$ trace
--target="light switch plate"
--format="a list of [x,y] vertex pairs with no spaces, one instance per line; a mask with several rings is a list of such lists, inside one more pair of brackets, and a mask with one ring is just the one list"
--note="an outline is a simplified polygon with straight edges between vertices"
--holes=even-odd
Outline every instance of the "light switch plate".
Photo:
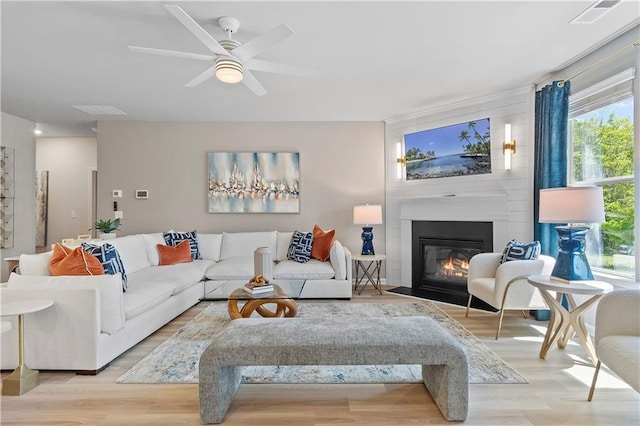
[[122,198],[122,190],[113,190],[112,193],[112,197],[115,198]]
[[114,214],[114,218],[117,219],[123,219],[123,211],[115,211]]

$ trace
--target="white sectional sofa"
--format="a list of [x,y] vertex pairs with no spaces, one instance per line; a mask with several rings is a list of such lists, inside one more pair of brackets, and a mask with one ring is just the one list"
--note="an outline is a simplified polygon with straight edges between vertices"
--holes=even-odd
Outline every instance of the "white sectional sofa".
[[[225,299],[229,292],[244,285],[254,274],[254,251],[259,247],[268,247],[272,254],[273,280],[306,280],[299,297],[350,299],[352,286],[351,253],[337,239],[332,243],[329,262],[314,260],[304,263],[287,260],[287,251],[292,233],[272,231],[216,234],[198,233],[198,245],[202,260],[160,267],[156,244],[164,244],[163,233],[129,235],[107,241],[115,246],[122,260],[127,277],[127,291],[123,293],[121,276],[117,275],[91,276],[50,276],[48,268],[51,253],[20,256],[20,274],[12,274],[0,292],[1,302],[35,298],[54,299],[54,305],[46,310],[25,316],[25,361],[31,368],[96,372],[108,365],[113,359],[204,298]],[[1,335],[1,369],[14,369],[17,364],[17,324],[13,324],[12,330]]]

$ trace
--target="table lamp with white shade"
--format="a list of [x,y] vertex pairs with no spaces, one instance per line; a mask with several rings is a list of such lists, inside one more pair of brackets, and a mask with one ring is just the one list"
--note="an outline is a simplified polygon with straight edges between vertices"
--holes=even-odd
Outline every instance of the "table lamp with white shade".
[[360,205],[354,206],[353,213],[353,222],[357,225],[366,225],[362,227],[363,231],[361,237],[363,242],[362,251],[362,255],[374,255],[375,253],[373,245],[373,236],[372,225],[382,224],[382,205],[368,205]]
[[[580,225],[590,223],[600,223],[605,221],[603,194],[602,188],[594,186],[551,188],[540,190],[539,205],[539,223],[567,223],[567,226],[557,226],[559,251],[551,277],[558,280],[567,282],[594,279],[586,257],[585,250],[586,243],[585,237],[590,227]],[[570,224],[581,224],[575,227]]]

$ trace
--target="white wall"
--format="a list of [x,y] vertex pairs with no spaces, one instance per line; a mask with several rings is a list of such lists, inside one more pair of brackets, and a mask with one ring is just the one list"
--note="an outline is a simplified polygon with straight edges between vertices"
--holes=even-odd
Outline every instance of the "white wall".
[[15,148],[15,187],[14,210],[14,240],[12,248],[0,249],[0,276],[2,283],[8,279],[8,269],[4,258],[17,256],[23,253],[35,253],[35,138],[34,133],[35,123],[3,112],[1,116],[1,145]]
[[[511,238],[529,242],[533,236],[532,189],[533,167],[533,139],[534,91],[532,86],[494,95],[449,105],[437,106],[421,112],[393,118],[386,121],[385,165],[388,171],[386,181],[387,283],[411,288],[410,222],[412,218],[418,220],[435,220],[494,221],[494,250],[500,251]],[[461,123],[489,117],[490,123],[492,173],[487,174],[407,181],[396,177],[396,144],[403,141],[403,134]],[[504,140],[504,126],[507,122],[512,124],[512,137],[517,143],[516,153],[512,160],[512,170],[505,170],[501,146]]]
[[[326,229],[336,228],[336,237],[353,251],[361,250],[360,227],[352,224],[352,209],[355,204],[384,203],[384,122],[290,122],[244,123],[98,122],[98,218],[113,217],[113,201],[117,201],[124,214],[120,235],[169,230],[197,230],[201,232],[232,232],[252,230],[311,230],[315,223]],[[301,191],[300,214],[208,214],[207,209],[207,153],[212,151],[267,152],[300,152]],[[377,249],[384,252],[385,233],[383,227],[375,227],[375,244]],[[135,200],[135,189],[148,189],[151,197],[147,200]],[[123,199],[112,199],[113,189],[123,189]]]
[[[95,169],[97,164],[97,145],[96,138],[70,137],[72,138],[36,138],[36,170],[40,171],[49,170],[48,226],[47,239],[44,250],[48,250],[51,244],[60,241],[64,238],[73,238],[81,234],[88,234],[91,225],[90,214],[90,194],[91,178],[90,169]],[[74,212],[76,217],[71,217]]]

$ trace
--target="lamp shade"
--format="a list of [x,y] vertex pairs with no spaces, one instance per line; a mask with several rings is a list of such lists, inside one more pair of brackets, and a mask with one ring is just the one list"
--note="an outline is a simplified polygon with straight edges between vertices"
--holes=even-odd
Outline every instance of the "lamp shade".
[[540,190],[539,205],[539,223],[600,223],[605,221],[603,194],[602,188],[595,186],[584,186],[580,187],[568,187],[544,189]]
[[383,223],[382,218],[382,205],[366,205],[362,205],[354,206],[353,213],[353,218],[354,224],[367,225],[374,225]]

